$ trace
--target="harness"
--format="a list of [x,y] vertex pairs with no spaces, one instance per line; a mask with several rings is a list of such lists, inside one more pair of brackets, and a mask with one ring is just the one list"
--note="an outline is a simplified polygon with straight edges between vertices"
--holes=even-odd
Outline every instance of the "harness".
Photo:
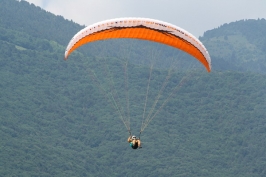
[[138,144],[137,141],[133,147],[133,145],[132,141],[130,144],[132,148],[133,149],[137,149],[138,148]]
[[[133,147],[133,143],[131,141],[130,143],[130,147],[131,145],[132,149],[137,149],[138,147],[138,143],[137,141]],[[135,141],[136,140],[140,140],[140,139],[141,131],[138,138],[136,137]],[[129,129],[129,133],[131,137],[131,131]]]

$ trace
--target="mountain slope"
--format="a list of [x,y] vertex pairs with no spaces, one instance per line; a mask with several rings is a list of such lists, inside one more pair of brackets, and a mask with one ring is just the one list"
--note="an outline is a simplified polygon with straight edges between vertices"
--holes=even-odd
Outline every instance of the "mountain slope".
[[[68,62],[62,58],[66,45],[59,39],[46,38],[43,34],[38,32],[34,34],[26,29],[17,29],[6,24],[0,26],[0,134],[1,138],[0,151],[0,176],[174,176],[200,176],[204,177],[223,176],[260,177],[266,175],[265,166],[266,125],[265,116],[266,103],[265,74],[230,71],[214,71],[208,74],[203,69],[180,71],[173,74],[162,97],[185,76],[187,79],[161,112],[152,121],[142,134],[143,149],[133,151],[126,141],[128,134],[117,113],[90,75],[90,69],[98,70],[101,74],[99,80],[105,79],[105,62],[99,63],[108,58],[117,83],[117,92],[124,96],[124,68],[119,67],[123,58],[116,53],[112,53],[112,43],[98,42],[96,46],[88,45],[94,50],[98,50],[103,44],[107,45],[101,59],[93,55],[97,52],[87,54],[82,50],[74,53]],[[130,87],[131,93],[136,96],[130,99],[131,107],[131,120],[133,133],[138,133],[141,122],[142,115],[143,105],[146,97],[142,95],[146,90],[150,68],[129,63]],[[39,8],[22,1],[4,1],[0,2],[1,9],[17,9],[35,11],[29,13],[36,14],[36,22],[44,22],[51,17],[58,18],[49,13],[47,14]],[[158,93],[158,83],[164,83],[163,75],[168,71],[161,69],[154,69],[150,91],[151,95]],[[142,50],[131,50],[132,56],[147,55]],[[71,27],[77,25],[67,21],[63,21]],[[48,30],[51,36],[56,36],[55,31]],[[45,13],[39,20],[38,13]],[[56,23],[51,23],[51,29],[55,28]],[[13,3],[11,8],[4,3]],[[146,47],[152,54],[153,48]],[[135,72],[130,72],[133,67]],[[8,16],[4,15],[1,20]]]
[[55,41],[63,45],[67,45],[68,42],[77,31],[83,28],[82,26],[73,22],[66,20],[61,16],[57,16],[38,7],[25,1],[5,0],[1,0],[0,5],[0,22],[1,20],[0,26],[13,30],[23,32],[34,37]]
[[266,65],[266,57],[265,53],[266,47],[266,19],[260,19],[256,20],[243,20],[223,25],[216,29],[210,30],[204,33],[204,36],[200,38],[206,46],[210,53],[210,54],[214,59],[213,64],[218,60],[222,60],[225,61],[227,66],[223,66],[223,68],[230,67],[234,68],[238,70],[246,71],[261,72],[265,73]]

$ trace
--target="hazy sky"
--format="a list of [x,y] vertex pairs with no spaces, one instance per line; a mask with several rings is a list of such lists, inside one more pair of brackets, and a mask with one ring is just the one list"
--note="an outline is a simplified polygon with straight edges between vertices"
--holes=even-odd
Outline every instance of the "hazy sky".
[[197,37],[202,36],[205,31],[213,29],[225,23],[228,23],[244,19],[251,19],[266,18],[266,0],[25,0],[36,5],[54,14],[63,16],[65,18],[86,26],[94,23],[100,21],[113,18],[126,17],[141,17],[157,19],[171,23],[184,29],[195,35]]

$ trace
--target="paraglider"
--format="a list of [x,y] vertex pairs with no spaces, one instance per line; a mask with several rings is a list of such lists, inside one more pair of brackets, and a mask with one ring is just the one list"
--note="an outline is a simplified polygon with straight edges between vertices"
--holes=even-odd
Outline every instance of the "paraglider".
[[130,145],[130,148],[131,146],[133,150],[134,149],[142,148],[140,139],[133,135],[134,136],[129,136],[128,139],[128,141]]
[[[185,52],[192,56],[200,62],[206,69],[209,73],[211,70],[211,59],[207,50],[203,44],[194,36],[185,30],[179,27],[169,23],[153,19],[145,18],[131,18],[117,18],[99,22],[86,27],[80,31],[72,38],[67,47],[65,51],[65,59],[66,61],[70,54],[78,48],[86,44],[101,40],[115,39],[120,38],[129,38],[136,39],[145,40],[162,44],[170,46]],[[129,121],[124,121],[121,111],[118,107],[113,96],[113,99],[108,98],[112,101],[120,115],[121,119],[126,127],[130,134],[128,141],[133,149],[141,147],[140,138],[137,139],[136,136],[131,136]],[[154,118],[176,91],[176,89],[172,89],[174,90],[163,103],[157,112],[153,116],[149,115],[142,125],[140,132],[140,134],[152,119]],[[153,109],[158,101],[160,97],[160,92],[154,104]],[[148,89],[147,90],[145,106],[147,101],[148,93]],[[179,85],[183,85],[183,78],[179,84]],[[149,88],[150,83],[148,83],[148,88]],[[163,83],[163,89],[165,86]],[[146,106],[144,110],[145,113]],[[151,78],[151,71],[150,76]],[[144,112],[143,115],[144,118]]]

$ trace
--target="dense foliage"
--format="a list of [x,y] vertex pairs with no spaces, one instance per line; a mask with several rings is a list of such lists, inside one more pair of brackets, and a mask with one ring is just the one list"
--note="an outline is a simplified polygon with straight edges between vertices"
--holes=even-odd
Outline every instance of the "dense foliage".
[[[178,84],[183,77],[187,78],[183,85],[144,131],[141,137],[143,144],[143,149],[133,151],[126,142],[128,134],[116,111],[92,78],[90,74],[92,70],[98,75],[98,79],[104,88],[108,90],[108,79],[114,79],[117,92],[124,96],[124,64],[125,58],[133,58],[129,63],[128,69],[131,112],[131,122],[134,133],[138,133],[138,129],[141,123],[141,118],[146,87],[150,69],[148,63],[141,63],[140,56],[152,58],[153,46],[145,46],[146,43],[141,43],[138,48],[134,41],[130,50],[130,55],[126,52],[119,56],[122,50],[115,48],[120,45],[127,46],[127,41],[101,42],[88,46],[92,48],[88,51],[84,48],[72,54],[68,61],[62,60],[66,41],[60,38],[56,31],[51,30],[58,24],[56,19],[60,18],[60,25],[56,27],[62,29],[66,25],[75,32],[80,26],[44,11],[24,1],[2,0],[0,4],[0,14],[5,8],[5,14],[1,14],[0,33],[0,134],[1,138],[0,147],[0,176],[181,176],[194,176],[211,177],[215,176],[240,177],[261,177],[266,175],[266,156],[265,152],[266,140],[266,123],[265,116],[266,104],[265,75],[257,73],[233,71],[215,71],[208,73],[191,59],[186,65],[198,69],[186,71],[178,70],[171,78],[161,98],[167,97],[167,93]],[[155,68],[151,80],[150,95],[156,97],[159,83],[163,83],[168,71],[166,69],[171,58],[172,51],[168,48],[161,48],[161,55],[165,57],[166,62]],[[15,27],[7,23],[13,9],[20,9],[21,17],[13,16],[12,20],[18,20],[26,24],[30,24],[27,17],[23,12],[35,15],[36,19],[35,32],[31,32],[29,28],[19,26]],[[40,32],[46,24],[41,22],[55,21],[49,25],[51,31]],[[112,72],[107,78],[106,63]],[[62,38],[71,38],[62,30]],[[100,48],[105,49],[100,55],[95,56]],[[226,58],[219,62],[230,63]],[[126,105],[125,100],[121,95],[122,104]],[[228,69],[227,65],[222,65],[224,70]],[[49,38],[44,34],[50,34]],[[176,63],[180,66],[184,63]]]
[[253,20],[243,20],[223,25],[216,29],[211,30],[204,33],[204,36],[200,38],[204,43],[208,49],[213,59],[214,64],[217,68],[221,69],[230,68],[232,70],[246,71],[261,72],[265,73],[266,69],[266,58],[265,54],[266,48],[266,20],[264,19]]
[[72,37],[76,32],[82,28],[82,26],[72,22],[66,20],[61,16],[57,16],[38,7],[23,0],[19,2],[15,0],[1,0],[0,5],[0,22],[1,20],[0,26],[4,26],[6,28],[17,31],[26,33],[34,37],[55,41],[61,44],[66,45],[68,41],[68,39]]

